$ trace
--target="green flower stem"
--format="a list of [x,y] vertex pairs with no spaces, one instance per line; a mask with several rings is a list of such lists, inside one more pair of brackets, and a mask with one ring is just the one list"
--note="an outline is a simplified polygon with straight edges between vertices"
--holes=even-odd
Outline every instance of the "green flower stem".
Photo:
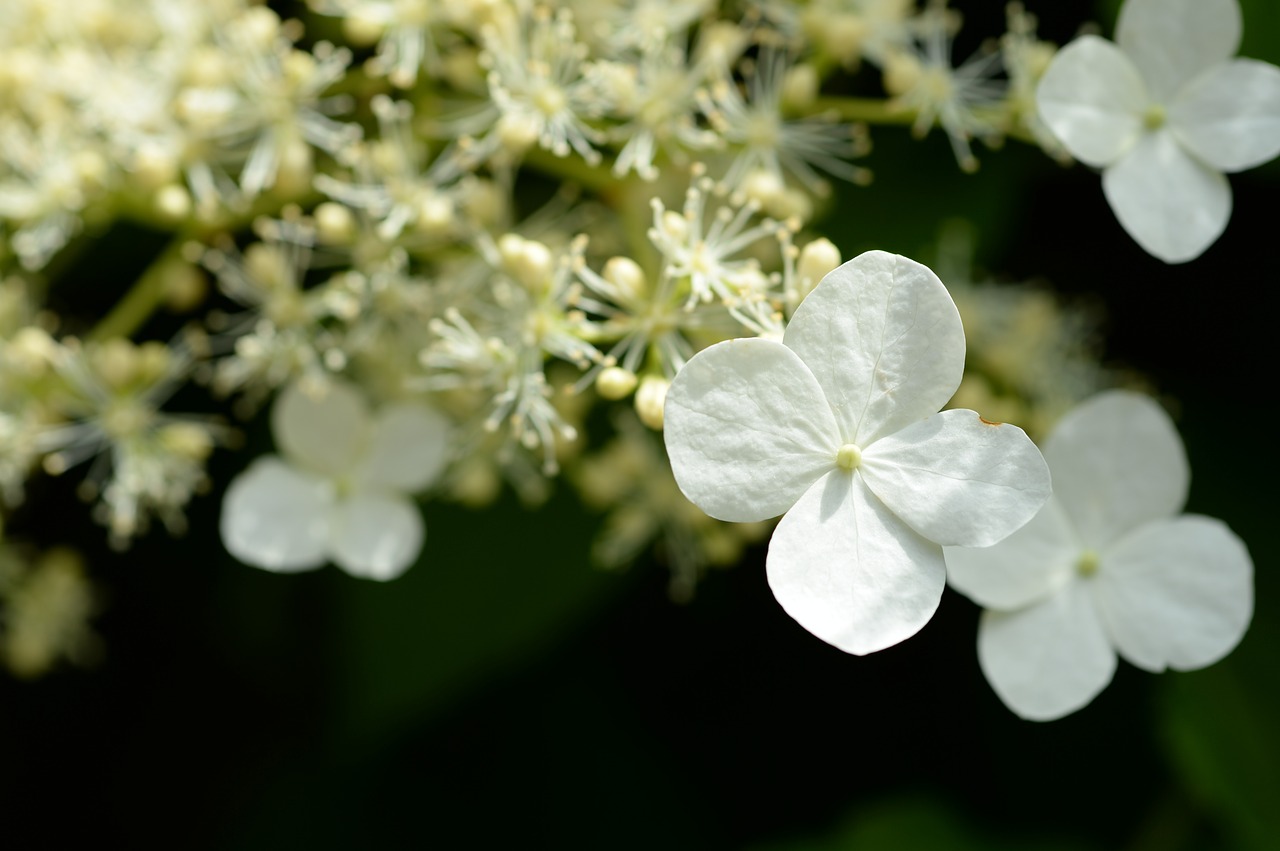
[[86,336],[87,340],[98,341],[119,337],[128,337],[135,333],[153,314],[164,300],[166,292],[166,274],[180,256],[183,244],[188,240],[187,236],[179,234],[151,264],[104,318],[95,325]]
[[584,188],[603,194],[607,194],[619,188],[624,182],[612,173],[607,163],[596,165],[589,164],[579,156],[558,157],[541,148],[532,147],[524,155],[523,163],[544,174],[577,183]]
[[917,118],[916,112],[895,106],[892,100],[884,99],[825,96],[816,99],[811,109],[815,113],[833,113],[844,120],[879,125],[911,125]]

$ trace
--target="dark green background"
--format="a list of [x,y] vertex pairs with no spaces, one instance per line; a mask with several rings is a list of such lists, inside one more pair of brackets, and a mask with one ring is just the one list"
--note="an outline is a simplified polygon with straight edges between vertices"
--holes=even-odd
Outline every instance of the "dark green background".
[[[1105,303],[1107,359],[1141,371],[1183,405],[1179,420],[1194,472],[1189,510],[1221,517],[1248,543],[1258,571],[1256,621],[1235,654],[1207,671],[1150,676],[1122,664],[1113,685],[1083,711],[1051,725],[1019,721],[984,683],[974,653],[977,607],[948,591],[936,618],[913,640],[866,658],[849,657],[810,636],[775,605],[764,579],[762,549],[706,581],[690,606],[669,603],[663,566],[643,561],[626,574],[598,573],[586,560],[596,522],[565,490],[537,513],[509,500],[478,514],[440,503],[424,506],[429,536],[421,563],[387,586],[353,580],[333,569],[288,578],[242,567],[223,553],[215,533],[219,492],[192,504],[192,533],[178,542],[154,534],[123,555],[109,552],[70,495],[71,483],[40,481],[10,530],[44,544],[74,539],[110,596],[99,623],[108,654],[94,671],[65,670],[32,684],[0,679],[0,845],[49,848],[70,837],[133,848],[477,847],[784,849],[1263,849],[1280,847],[1280,690],[1273,656],[1280,647],[1280,585],[1276,577],[1275,359],[1278,165],[1232,177],[1236,208],[1226,236],[1194,263],[1170,268],[1143,254],[1116,225],[1093,172],[1060,167],[1020,144],[985,153],[977,176],[959,174],[939,133],[918,144],[890,128],[876,133],[875,186],[843,191],[824,228],[848,256],[873,247],[919,256],[946,220],[960,215],[978,225],[978,263],[1010,281],[1042,276],[1064,293]],[[119,230],[97,247],[55,298],[68,310],[89,315],[123,289],[160,243],[146,234]],[[1246,54],[1280,63],[1280,12],[1267,0],[1246,1]],[[1091,12],[1091,3],[1039,3],[1043,34],[1062,43]],[[1000,31],[1002,4],[967,3],[975,34]],[[222,455],[213,467],[223,485],[247,456]]]

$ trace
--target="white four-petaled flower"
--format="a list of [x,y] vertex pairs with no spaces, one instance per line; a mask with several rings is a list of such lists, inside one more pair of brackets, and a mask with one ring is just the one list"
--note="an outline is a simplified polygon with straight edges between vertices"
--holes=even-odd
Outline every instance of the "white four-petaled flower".
[[1115,44],[1086,34],[1059,51],[1044,74],[1036,95],[1041,118],[1077,160],[1103,169],[1103,188],[1108,202],[1125,230],[1149,253],[1171,264],[1199,257],[1224,231],[1232,208],[1231,189],[1224,175],[1259,165],[1280,154],[1280,68],[1261,61],[1234,58],[1243,27],[1237,0],[1127,0],[1119,15]]
[[861,255],[830,272],[797,309],[781,342],[750,338],[719,343],[694,356],[675,377],[666,399],[664,436],[677,483],[690,499],[711,516],[728,521],[759,521],[787,512],[774,532],[767,558],[768,579],[778,601],[805,629],[845,651],[865,655],[914,635],[935,612],[946,580],[941,544],[984,545],[998,541],[1032,518],[1050,493],[1048,470],[1038,450],[1017,426],[988,423],[966,409],[938,412],[956,390],[963,372],[965,342],[959,314],[944,286],[929,269],[906,258],[877,251]]
[[1109,391],[1083,403],[1063,418],[1043,446],[1053,477],[1054,494],[1036,518],[1000,544],[986,549],[946,549],[950,584],[987,608],[979,624],[978,651],[981,668],[1002,701],[1020,717],[1050,721],[1083,707],[1111,681],[1119,654],[1140,668],[1152,671],[1197,669],[1220,659],[1238,643],[1250,621],[1252,610],[1252,562],[1241,540],[1219,521],[1198,515],[1181,515],[1190,478],[1182,444],[1170,419],[1153,400],[1130,391]]
[[361,394],[349,384],[336,380],[315,394],[295,384],[284,390],[273,407],[270,425],[283,456],[262,456],[230,484],[223,502],[221,536],[228,551],[243,562],[275,572],[294,572],[316,568],[331,560],[353,576],[384,580],[398,577],[418,556],[425,534],[420,512],[408,495],[433,483],[447,461],[449,422],[425,404],[407,402],[388,405],[371,415]]

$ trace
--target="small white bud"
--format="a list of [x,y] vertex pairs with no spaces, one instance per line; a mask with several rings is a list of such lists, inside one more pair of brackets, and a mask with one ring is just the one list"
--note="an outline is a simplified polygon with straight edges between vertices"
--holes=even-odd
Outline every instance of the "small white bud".
[[641,381],[635,395],[635,408],[639,417],[643,424],[654,430],[661,430],[664,422],[665,401],[670,385],[668,380],[660,376],[648,375]]
[[333,244],[347,243],[354,236],[356,225],[354,215],[346,206],[335,202],[324,202],[317,206],[314,212],[314,219],[319,239],[323,242]]
[[638,381],[637,376],[631,371],[621,367],[615,366],[603,369],[598,375],[596,381],[596,389],[601,397],[608,400],[616,400],[624,398],[636,388]]
[[646,282],[644,272],[636,262],[629,257],[621,256],[615,256],[606,262],[602,277],[607,281],[632,296],[642,295],[646,289]]
[[840,250],[827,238],[820,238],[807,243],[802,250],[797,263],[796,300],[797,304],[805,298],[822,279],[841,264],[842,260]]

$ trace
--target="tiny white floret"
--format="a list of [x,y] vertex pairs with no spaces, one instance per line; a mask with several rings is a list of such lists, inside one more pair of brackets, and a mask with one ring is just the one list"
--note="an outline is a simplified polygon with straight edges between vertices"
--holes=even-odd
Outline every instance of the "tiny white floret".
[[1074,157],[1102,170],[1104,195],[1123,227],[1144,250],[1167,263],[1187,262],[1201,255],[1224,231],[1232,209],[1231,189],[1224,175],[1263,164],[1280,153],[1280,68],[1262,61],[1234,58],[1243,28],[1238,0],[1127,0],[1119,16],[1115,44],[1090,34],[1073,41],[1055,55],[1035,94],[1041,119]]
[[282,457],[271,455],[259,458],[231,482],[224,498],[220,525],[222,539],[229,552],[244,563],[279,573],[311,570],[331,561],[353,576],[383,580],[397,578],[417,557],[426,534],[420,513],[409,495],[428,487],[445,468],[451,427],[445,417],[422,403],[406,402],[387,405],[371,415],[361,394],[351,385],[337,379],[313,393],[294,383],[283,391],[272,408],[271,427]]
[[786,512],[774,533],[767,558],[768,581],[781,606],[807,630],[848,653],[866,654],[909,638],[930,620],[946,583],[941,544],[995,543],[1033,517],[1051,490],[1045,461],[1025,433],[1013,425],[991,425],[969,410],[938,411],[953,396],[963,373],[965,342],[959,314],[944,286],[927,267],[903,257],[873,250],[832,270],[798,307],[781,341],[744,339],[721,342],[695,355],[676,376],[666,397],[664,434],[676,481],[687,497],[711,516],[728,521],[761,521]]
[[1250,622],[1253,606],[1252,563],[1244,544],[1223,523],[1205,516],[1181,514],[1190,478],[1182,443],[1168,415],[1150,398],[1127,391],[1110,391],[1090,399],[1066,415],[1045,442],[1043,452],[1053,474],[1054,494],[1035,519],[1001,543],[986,549],[946,548],[950,584],[986,608],[979,624],[978,653],[981,669],[1000,698],[1016,714],[1032,720],[1053,720],[1084,707],[1111,681],[1119,655],[1146,671],[1198,669],[1217,661],[1235,647]]

